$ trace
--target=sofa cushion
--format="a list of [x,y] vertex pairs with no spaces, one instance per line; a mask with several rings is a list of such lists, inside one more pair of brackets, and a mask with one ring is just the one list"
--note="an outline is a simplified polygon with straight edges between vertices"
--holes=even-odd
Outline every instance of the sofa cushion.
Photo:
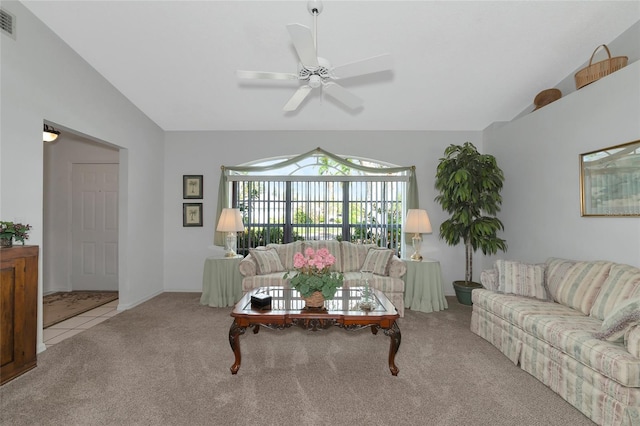
[[342,272],[342,262],[340,242],[336,240],[314,240],[310,241],[304,241],[304,248],[311,248],[317,252],[320,248],[325,248],[333,255],[335,259],[335,263],[329,268],[329,271],[334,272]]
[[590,315],[603,321],[614,308],[628,299],[640,294],[640,269],[629,265],[619,264],[614,264],[611,268],[610,272],[599,293],[590,312]]
[[498,290],[498,275],[496,269],[490,269],[481,271],[480,280],[481,283],[485,289],[496,291]]
[[578,262],[569,268],[558,286],[557,291],[556,298],[558,302],[567,306],[581,311],[588,316],[598,293],[608,275],[613,262],[599,261],[588,261],[586,262]]
[[295,242],[284,244],[268,244],[266,248],[274,248],[277,252],[281,262],[285,270],[294,270],[293,261],[294,255],[299,252],[302,253],[304,250],[304,245],[303,241],[295,241]]
[[243,278],[242,283],[242,288],[243,292],[247,292],[253,289],[261,287],[274,287],[279,286],[290,287],[289,280],[284,280],[285,271],[263,275],[259,275],[251,276]]
[[616,342],[622,342],[627,331],[640,323],[640,298],[635,298],[629,299],[612,310],[602,323],[601,331],[596,333],[596,337],[600,339]]
[[255,276],[257,273],[257,265],[254,258],[249,254],[239,262],[239,271],[243,277],[251,276]]
[[[402,295],[405,286],[404,281],[400,278],[394,278],[378,275],[374,275],[369,281],[370,286],[385,293],[399,293]],[[349,272],[344,274],[343,281],[343,287],[359,287],[364,286],[360,272]]]
[[407,267],[406,263],[394,255],[391,259],[389,264],[389,268],[388,275],[395,278],[403,278],[407,271]]
[[274,248],[253,248],[248,250],[257,263],[257,272],[261,275],[284,271],[285,269],[281,262],[281,261],[277,252]]
[[532,315],[546,315],[567,317],[585,317],[581,312],[558,303],[529,298],[529,297],[505,294],[483,289],[476,289],[472,291],[473,306],[477,306],[488,311],[512,324],[518,325],[523,323],[525,317]]
[[624,339],[624,344],[628,352],[635,357],[640,359],[640,325],[635,325],[628,330],[625,334]]
[[496,268],[498,272],[498,291],[524,296],[534,297],[543,300],[548,300],[548,293],[545,287],[545,265],[537,264],[528,264],[514,261],[500,260],[496,260]]
[[381,248],[370,248],[361,269],[363,271],[372,271],[375,275],[388,276],[389,274],[389,264],[394,254],[393,250]]
[[546,274],[547,288],[550,294],[550,296],[553,300],[558,301],[557,296],[557,290],[567,272],[578,261],[552,257],[546,260]]
[[341,244],[342,266],[342,271],[343,273],[360,271],[365,260],[369,249],[377,247],[375,244],[355,244],[344,240]]

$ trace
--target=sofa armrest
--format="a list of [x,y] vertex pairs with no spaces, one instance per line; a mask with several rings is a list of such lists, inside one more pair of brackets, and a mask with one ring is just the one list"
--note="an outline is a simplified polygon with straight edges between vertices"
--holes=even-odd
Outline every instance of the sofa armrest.
[[490,269],[481,271],[480,280],[483,287],[489,290],[496,291],[498,290],[498,280],[497,271],[494,269]]
[[257,264],[255,260],[250,253],[245,258],[240,261],[239,266],[239,270],[240,274],[244,277],[254,276],[257,275]]
[[400,259],[394,255],[391,259],[389,267],[389,276],[396,278],[402,278],[406,274],[407,268],[406,264]]

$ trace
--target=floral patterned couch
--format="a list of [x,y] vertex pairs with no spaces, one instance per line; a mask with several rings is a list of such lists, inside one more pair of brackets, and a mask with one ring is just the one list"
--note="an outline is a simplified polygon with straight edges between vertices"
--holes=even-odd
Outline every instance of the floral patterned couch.
[[473,306],[471,330],[493,344],[513,362],[538,379],[599,425],[640,425],[640,268],[604,261],[577,261],[550,257],[544,264],[533,265],[499,259],[493,269],[481,272],[481,281],[485,288],[472,291]]
[[330,270],[343,273],[345,287],[362,285],[360,271],[365,269],[373,271],[373,278],[370,282],[371,287],[383,292],[396,308],[400,316],[404,316],[404,282],[402,278],[406,272],[406,264],[396,256],[392,250],[380,248],[371,244],[356,244],[349,242],[342,242],[335,240],[322,240],[318,241],[298,241],[286,244],[270,244],[265,247],[259,247],[250,250],[250,254],[245,257],[240,263],[239,269],[243,277],[242,288],[244,293],[255,288],[269,286],[288,286],[288,282],[284,278],[285,273],[294,269],[293,264],[294,253],[304,253],[305,248],[310,247],[317,251],[321,248],[327,248],[336,259]]

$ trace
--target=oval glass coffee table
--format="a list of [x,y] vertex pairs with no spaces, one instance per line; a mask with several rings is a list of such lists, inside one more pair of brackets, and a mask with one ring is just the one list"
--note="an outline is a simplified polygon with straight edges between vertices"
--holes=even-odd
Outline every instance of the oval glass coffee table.
[[[255,335],[262,326],[272,329],[281,330],[295,325],[312,331],[316,331],[335,326],[348,330],[357,330],[369,327],[375,336],[380,328],[391,339],[388,357],[389,369],[395,377],[399,370],[395,364],[395,356],[401,343],[401,333],[396,321],[400,317],[395,307],[381,291],[374,290],[375,304],[367,310],[361,308],[360,302],[363,288],[338,288],[334,299],[325,301],[324,309],[309,310],[304,307],[305,303],[298,292],[294,289],[279,287],[262,287],[248,292],[236,305],[231,315],[234,319],[229,331],[229,341],[236,360],[231,367],[231,374],[237,374],[241,364],[240,336],[244,334],[247,328],[252,328]],[[260,294],[263,301],[266,295],[271,297],[271,303],[264,308],[252,307],[251,298]]]

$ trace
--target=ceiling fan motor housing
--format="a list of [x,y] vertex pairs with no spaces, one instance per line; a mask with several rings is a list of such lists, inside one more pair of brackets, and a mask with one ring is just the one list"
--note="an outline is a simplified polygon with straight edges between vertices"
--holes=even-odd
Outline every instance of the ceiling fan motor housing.
[[[299,63],[299,79],[311,82],[314,81],[318,81],[318,83],[331,78],[331,72],[330,74],[331,65],[329,61],[324,58],[318,57],[319,67],[306,67],[301,63]],[[320,80],[318,78],[312,79],[313,76],[317,76]],[[317,87],[320,85],[314,86],[311,83],[312,87]]]

